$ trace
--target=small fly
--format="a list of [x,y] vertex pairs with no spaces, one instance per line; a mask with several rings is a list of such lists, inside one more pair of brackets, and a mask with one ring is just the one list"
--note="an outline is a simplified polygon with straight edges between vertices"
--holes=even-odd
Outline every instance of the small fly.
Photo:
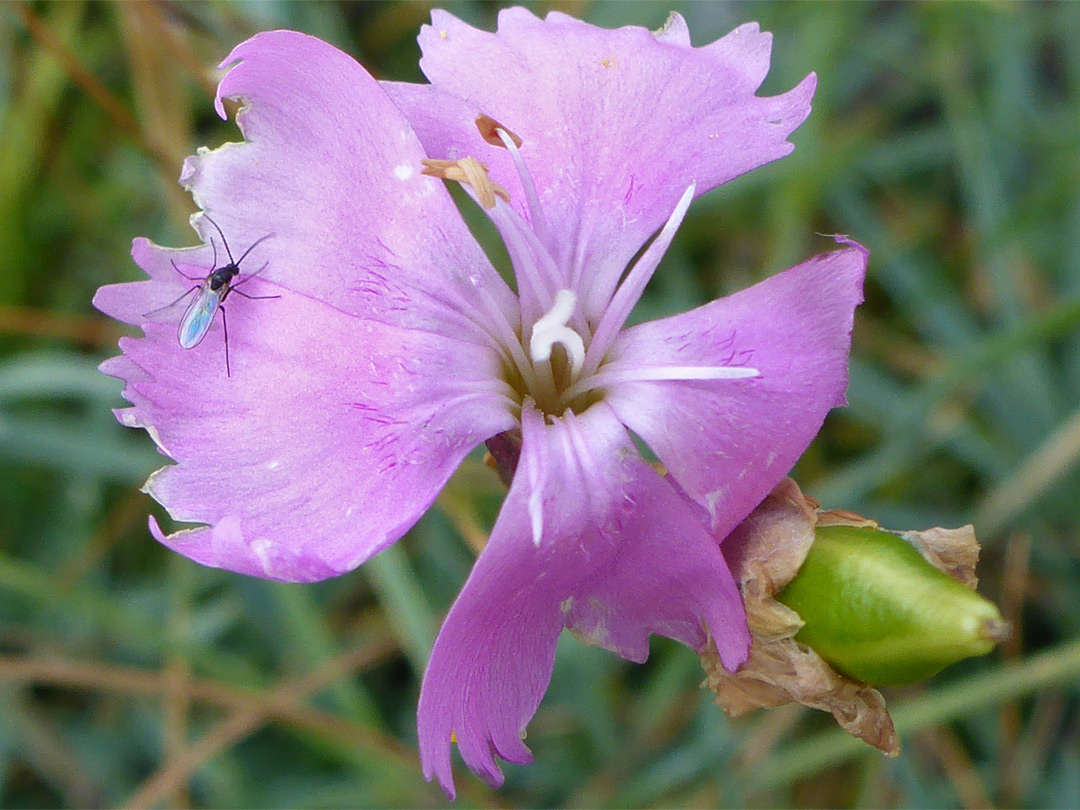
[[202,342],[212,324],[215,313],[220,309],[223,323],[227,376],[231,377],[226,311],[223,303],[232,291],[251,300],[276,299],[281,295],[259,296],[249,295],[236,288],[262,272],[267,267],[268,261],[258,271],[246,275],[242,280],[232,283],[240,273],[240,264],[257,245],[274,235],[268,234],[253,242],[238,260],[234,260],[222,230],[212,218],[204,214],[220,235],[230,263],[218,269],[216,262],[216,245],[211,236],[210,242],[214,252],[213,267],[210,273],[203,278],[186,274],[172,261],[173,268],[184,278],[198,283],[170,304],[151,311],[148,315],[171,307],[192,293],[197,293],[185,311],[178,328],[178,342],[183,349],[195,348]]

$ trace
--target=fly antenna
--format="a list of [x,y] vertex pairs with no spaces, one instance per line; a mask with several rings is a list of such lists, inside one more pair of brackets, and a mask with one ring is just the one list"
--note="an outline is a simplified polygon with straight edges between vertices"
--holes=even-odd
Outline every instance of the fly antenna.
[[237,266],[237,262],[234,261],[226,239],[221,229],[218,225],[209,215],[204,212],[203,215],[214,227],[218,232],[221,237],[232,266]]
[[262,242],[274,236],[274,233],[269,233],[258,239],[249,246],[249,247],[235,264],[238,268],[239,265],[254,248]]

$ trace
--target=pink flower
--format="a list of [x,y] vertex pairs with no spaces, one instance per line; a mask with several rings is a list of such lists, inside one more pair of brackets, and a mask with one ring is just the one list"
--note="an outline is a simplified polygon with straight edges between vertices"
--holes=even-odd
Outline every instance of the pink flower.
[[[564,628],[636,662],[647,658],[649,633],[667,635],[700,650],[711,636],[727,668],[739,667],[750,643],[743,606],[717,543],[782,479],[845,392],[851,326],[867,256],[856,244],[812,259],[742,292],[673,318],[622,328],[695,195],[792,151],[788,136],[809,114],[814,76],[776,98],[754,96],[769,66],[770,37],[751,23],[706,47],[692,48],[685,24],[676,14],[660,32],[599,29],[554,12],[542,21],[520,8],[502,11],[497,34],[479,31],[440,11],[419,36],[429,85],[379,84],[350,57],[313,37],[282,31],[260,34],[233,50],[217,97],[244,100],[237,120],[247,140],[191,157],[180,178],[238,252],[270,233],[248,259],[262,274],[244,280],[244,292],[278,300],[228,299],[231,378],[226,375],[219,318],[199,347],[185,351],[176,340],[177,310],[154,311],[177,297],[212,268],[212,245],[175,251],[137,238],[132,254],[151,280],[101,288],[94,303],[106,313],[143,328],[145,338],[121,340],[122,354],[101,367],[126,382],[123,424],[147,429],[170,460],[145,486],[176,520],[201,524],[166,536],[151,518],[151,530],[162,543],[204,564],[277,580],[310,581],[348,572],[402,536],[428,507],[464,455],[486,440],[514,476],[493,533],[439,634],[425,675],[418,713],[423,770],[452,794],[451,738],[469,767],[494,786],[503,780],[495,755],[515,763],[531,759],[522,737],[550,679],[557,637]],[[511,202],[489,197],[482,170],[474,184],[511,255],[518,291],[508,288],[470,234],[441,181],[421,174],[423,158],[458,161],[468,156],[484,162]],[[669,473],[661,476],[636,450],[631,431],[650,447]],[[482,113],[505,129],[486,142],[475,123]],[[198,214],[192,222],[205,241],[217,235]],[[656,231],[656,238],[627,272],[627,265]]]

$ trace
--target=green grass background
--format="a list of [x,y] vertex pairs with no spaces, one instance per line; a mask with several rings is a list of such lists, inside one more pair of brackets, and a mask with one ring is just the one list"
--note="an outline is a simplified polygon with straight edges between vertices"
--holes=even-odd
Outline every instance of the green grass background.
[[[773,68],[762,92],[786,91],[811,70],[820,76],[812,117],[794,134],[795,154],[733,182],[696,203],[637,314],[639,319],[679,311],[754,282],[831,246],[815,233],[846,232],[872,250],[866,302],[857,315],[848,408],[834,413],[795,471],[804,489],[830,507],[852,509],[897,529],[974,523],[984,546],[981,589],[1016,625],[1015,637],[989,657],[953,667],[924,685],[886,692],[904,740],[904,754],[890,761],[836,731],[825,714],[789,708],[730,721],[710,701],[694,654],[660,639],[643,667],[564,638],[550,690],[529,730],[536,764],[506,767],[507,785],[496,793],[459,771],[460,807],[879,807],[1080,807],[1080,480],[1080,4],[640,3],[558,5],[597,24],[660,26],[673,6],[685,13],[696,45],[754,19],[775,34]],[[177,246],[193,244],[191,199],[176,184],[182,158],[199,146],[238,138],[212,111],[213,67],[239,41],[259,30],[284,26],[323,36],[358,57],[379,77],[418,81],[416,32],[428,15],[428,4],[112,4],[75,2],[0,5],[0,806],[439,807],[446,798],[418,774],[414,718],[418,684],[439,621],[468,572],[475,544],[493,520],[502,492],[475,459],[468,463],[432,512],[397,546],[353,574],[313,586],[285,586],[200,567],[157,546],[146,530],[147,513],[163,514],[137,487],[162,462],[148,437],[114,422],[121,385],[95,371],[123,330],[89,306],[97,286],[141,277],[127,253],[134,235]],[[472,23],[492,29],[498,5],[455,1],[444,6]]]

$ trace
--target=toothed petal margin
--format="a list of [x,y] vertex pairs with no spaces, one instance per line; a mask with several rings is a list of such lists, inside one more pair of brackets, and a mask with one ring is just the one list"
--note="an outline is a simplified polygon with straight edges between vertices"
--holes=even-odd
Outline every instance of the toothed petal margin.
[[[705,647],[707,633],[716,639],[725,665],[735,668],[746,658],[749,641],[742,604],[718,546],[680,495],[639,456],[628,434],[608,407],[600,403],[579,416],[570,414],[549,424],[528,402],[523,409],[523,445],[518,470],[489,541],[439,633],[422,686],[418,715],[421,757],[426,779],[436,778],[452,797],[451,739],[455,737],[466,765],[494,787],[504,779],[495,756],[514,763],[530,762],[531,753],[521,740],[550,680],[558,634],[563,627],[637,662],[647,658],[649,633],[667,634],[699,650]],[[534,541],[537,521],[543,526],[538,543]]]

